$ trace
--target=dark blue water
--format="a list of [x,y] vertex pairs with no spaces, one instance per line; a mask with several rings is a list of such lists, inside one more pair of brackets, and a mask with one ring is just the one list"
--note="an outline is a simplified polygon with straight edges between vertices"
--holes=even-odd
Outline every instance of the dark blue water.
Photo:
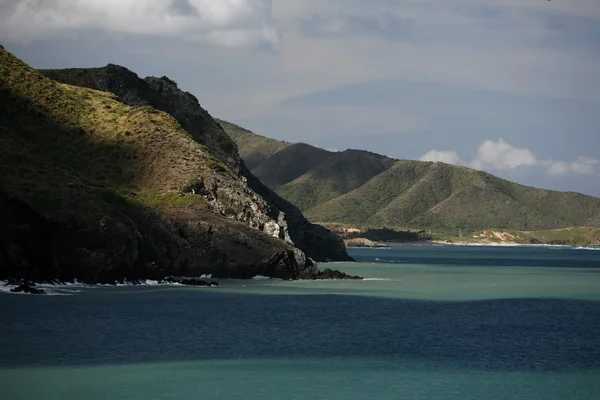
[[[67,296],[0,295],[0,392],[12,398],[39,398],[43,388],[45,398],[107,398],[106,386],[111,386],[110,398],[232,398],[242,395],[247,398],[396,398],[399,392],[406,398],[592,398],[600,393],[600,302],[578,296],[579,285],[598,278],[600,252],[577,250],[403,246],[389,250],[352,250],[359,261],[385,260],[372,267],[365,263],[347,267],[351,273],[358,269],[375,277],[393,274],[396,278],[386,281],[302,283],[300,288],[309,292],[296,293],[299,286],[255,281],[251,290],[239,281],[223,282],[221,289],[152,287],[92,288]],[[537,279],[530,268],[563,282],[561,297],[525,298],[482,298],[470,301],[442,301],[384,296],[377,294],[380,287],[401,289],[427,266],[441,267],[445,273],[429,272],[427,285],[432,294],[456,271],[457,282],[486,279],[486,274],[509,270],[509,285],[534,285]],[[193,382],[210,379],[214,386],[198,388]],[[299,378],[299,374],[317,374],[308,382]],[[558,267],[573,269],[566,280],[564,269],[557,275]],[[72,381],[79,389],[75,392],[65,391]],[[245,391],[255,384],[261,389],[251,393]],[[473,270],[473,276],[465,276],[464,266]],[[338,290],[336,295],[326,294],[325,288]],[[278,376],[288,376],[289,387]],[[520,381],[519,387],[501,391]],[[317,284],[329,285],[311,292]],[[369,293],[352,292],[367,287]],[[390,392],[391,382],[399,387]],[[160,379],[164,386],[152,386]]]
[[158,290],[124,293],[105,290],[76,297],[56,296],[43,299],[12,296],[3,300],[0,367],[43,365],[115,364],[208,359],[323,357],[382,357],[392,359],[419,359],[432,362],[453,362],[472,368],[496,370],[554,370],[559,371],[600,369],[600,302],[570,300],[498,300],[467,302],[441,302],[347,296],[237,295],[185,290]]
[[387,249],[380,249],[358,248],[351,249],[352,256],[359,262],[370,262],[374,261],[399,263],[405,264],[442,265],[471,266],[511,266],[577,268],[600,268],[600,248],[581,248],[541,246],[461,246],[427,245],[408,245],[404,246],[397,246]]

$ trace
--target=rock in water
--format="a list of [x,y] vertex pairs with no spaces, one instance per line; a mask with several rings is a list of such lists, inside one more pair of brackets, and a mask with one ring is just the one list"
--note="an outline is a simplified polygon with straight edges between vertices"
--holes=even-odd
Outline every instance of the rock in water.
[[364,278],[359,276],[349,275],[338,270],[332,270],[328,268],[323,271],[311,276],[309,279],[320,280],[363,280]]
[[24,293],[40,295],[42,294],[46,294],[44,290],[35,288],[35,284],[33,284],[29,282],[23,282],[18,286],[10,290],[11,292],[16,293]]
[[219,283],[214,281],[208,281],[196,279],[186,279],[179,281],[180,284],[190,286],[214,287],[219,286]]

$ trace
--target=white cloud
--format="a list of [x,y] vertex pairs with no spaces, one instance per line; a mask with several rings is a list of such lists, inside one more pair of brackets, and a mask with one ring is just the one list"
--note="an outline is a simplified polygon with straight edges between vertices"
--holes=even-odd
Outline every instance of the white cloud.
[[279,35],[272,21],[270,0],[34,0],[22,1],[0,0],[0,38],[12,41],[23,42],[70,34],[83,30],[97,30],[109,32],[150,36],[176,37],[193,41],[214,43],[234,47],[252,45],[278,45]]
[[599,160],[587,157],[579,157],[575,162],[571,164],[571,168],[575,173],[584,174],[594,174],[595,170],[594,171],[595,165],[599,164]]
[[439,151],[434,149],[426,153],[420,157],[421,162],[422,161],[441,162],[449,164],[453,164],[457,165],[461,164],[460,158],[456,152],[452,151]]
[[547,173],[552,176],[556,176],[568,174],[571,170],[569,164],[563,161],[559,161],[555,162],[550,162],[547,166]]
[[547,174],[551,176],[561,176],[570,174],[583,175],[596,175],[596,166],[600,164],[600,160],[593,158],[581,156],[572,162],[548,160],[539,161],[537,157],[528,149],[522,148],[518,148],[500,138],[498,141],[486,140],[479,146],[476,156],[471,162],[467,163],[462,160],[456,152],[452,151],[448,151],[432,150],[422,155],[419,159],[422,161],[438,161],[450,164],[459,165],[467,165],[474,169],[485,170],[511,170],[520,167],[531,167],[536,166],[544,168]]
[[513,169],[520,166],[532,166],[538,163],[536,156],[530,150],[522,148],[518,148],[506,142],[502,138],[496,142],[487,140],[481,144],[478,149],[476,158],[473,160],[472,165],[477,168],[484,168],[487,166],[492,166],[500,170]]
[[546,169],[547,173],[552,176],[557,176],[570,174],[589,175],[593,175],[597,172],[595,168],[600,162],[600,160],[588,157],[579,156],[576,161],[569,163],[562,161],[558,161],[548,160],[543,162],[542,164]]

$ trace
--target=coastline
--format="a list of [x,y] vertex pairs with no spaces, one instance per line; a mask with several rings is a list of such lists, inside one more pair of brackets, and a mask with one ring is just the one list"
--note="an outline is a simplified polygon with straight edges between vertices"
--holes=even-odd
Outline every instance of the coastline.
[[600,250],[600,246],[593,246],[571,245],[556,244],[534,243],[500,242],[502,243],[486,242],[460,242],[438,241],[430,241],[431,244],[436,244],[456,246],[478,246],[501,247],[550,247],[582,249],[589,249],[593,250],[596,249]]
[[379,243],[375,246],[347,246],[347,248],[382,249],[391,248],[392,246],[405,245],[425,246],[428,245],[466,246],[479,247],[545,247],[568,248],[579,249],[600,250],[600,246],[564,245],[560,244],[528,243],[506,242],[499,243],[489,242],[474,242],[470,241],[460,242],[445,241],[439,240],[432,240],[430,241],[398,242],[391,242]]

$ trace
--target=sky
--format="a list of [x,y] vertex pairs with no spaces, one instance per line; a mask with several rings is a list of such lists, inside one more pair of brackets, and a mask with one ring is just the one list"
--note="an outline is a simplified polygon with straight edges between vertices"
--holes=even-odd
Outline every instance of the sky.
[[483,170],[515,182],[555,190],[575,191],[600,197],[600,0],[227,0],[0,0],[0,44],[35,68],[97,67],[112,63],[123,65],[144,77],[165,75],[176,81],[182,89],[193,93],[210,113],[268,137],[312,144],[329,150],[364,149],[396,158],[446,162]]

